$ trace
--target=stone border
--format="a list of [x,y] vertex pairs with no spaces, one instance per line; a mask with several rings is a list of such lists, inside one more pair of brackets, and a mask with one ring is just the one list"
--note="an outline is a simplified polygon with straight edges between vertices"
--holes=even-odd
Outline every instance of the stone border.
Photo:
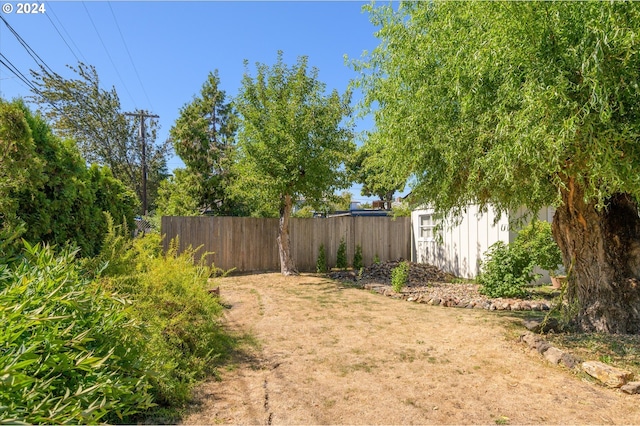
[[640,394],[640,381],[631,381],[633,378],[633,373],[622,369],[616,368],[598,361],[588,361],[584,362],[569,352],[563,351],[553,346],[540,336],[529,331],[520,336],[520,341],[528,345],[530,349],[535,350],[539,353],[549,362],[554,365],[563,365],[572,370],[582,371],[599,381],[603,385],[610,388],[618,388],[623,392],[630,394]]
[[441,297],[433,296],[420,292],[408,292],[398,293],[388,286],[383,284],[371,283],[363,284],[364,289],[372,291],[388,297],[405,300],[410,302],[421,303],[436,306],[452,307],[472,309],[483,309],[491,311],[499,310],[524,311],[547,311],[551,309],[551,303],[546,301],[532,301],[517,299],[476,299],[462,298],[454,296],[445,296]]

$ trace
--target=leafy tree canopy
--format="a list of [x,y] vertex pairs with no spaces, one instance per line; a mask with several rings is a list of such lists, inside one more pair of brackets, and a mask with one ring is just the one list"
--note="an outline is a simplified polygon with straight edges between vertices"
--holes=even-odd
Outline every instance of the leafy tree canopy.
[[290,256],[288,244],[288,219],[291,213],[293,200],[303,198],[309,201],[321,201],[336,190],[348,187],[350,182],[344,164],[355,149],[351,124],[344,122],[351,114],[350,102],[351,92],[341,95],[335,90],[326,96],[325,84],[318,80],[318,70],[313,68],[308,72],[308,57],[300,57],[295,65],[289,67],[283,61],[283,53],[279,51],[276,63],[272,67],[262,64],[256,64],[257,75],[253,77],[249,74],[248,64],[245,60],[246,71],[235,105],[240,115],[239,149],[236,171],[235,191],[248,199],[257,199],[257,203],[279,211],[281,224],[279,238],[282,272],[286,274],[295,273],[295,266]]
[[[38,89],[33,98],[46,112],[46,117],[52,120],[54,129],[63,137],[72,138],[77,142],[80,151],[87,162],[108,166],[115,177],[123,182],[142,199],[142,141],[139,135],[139,116],[129,120],[121,110],[120,100],[114,87],[109,92],[101,88],[98,75],[94,67],[79,63],[77,68],[69,67],[80,77],[75,79],[67,79],[57,74],[53,74],[43,68],[38,72],[32,72]],[[155,143],[157,126],[156,122],[147,120],[145,133],[148,186],[148,205],[153,206],[159,182],[167,177],[166,158],[169,148],[169,142]]]
[[353,62],[362,75],[356,84],[366,90],[365,106],[379,105],[375,117],[378,133],[394,148],[387,151],[397,168],[409,168],[416,174],[415,199],[429,200],[442,209],[461,208],[472,202],[491,203],[503,210],[525,205],[535,211],[540,206],[560,203],[558,189],[566,187],[570,177],[584,189],[584,197],[594,199],[602,207],[611,193],[622,192],[640,196],[640,175],[634,172],[640,164],[638,89],[639,66],[638,37],[640,30],[640,7],[635,3],[611,2],[403,2],[395,11],[391,6],[369,7],[372,22],[381,28],[377,34],[381,44],[361,61]]
[[338,189],[345,188],[350,184],[342,166],[354,149],[351,126],[343,122],[350,114],[350,91],[341,96],[335,91],[325,96],[325,84],[318,80],[318,70],[313,68],[308,75],[307,57],[300,57],[295,65],[289,68],[283,61],[282,52],[278,52],[277,62],[272,67],[262,64],[256,64],[257,74],[255,78],[250,77],[246,61],[247,71],[242,81],[242,86],[235,104],[241,116],[241,126],[239,136],[240,151],[238,165],[240,189],[252,192],[263,192],[273,205],[280,206],[284,195],[311,200],[321,200]]
[[525,205],[533,213],[546,204],[557,206],[552,229],[570,275],[568,296],[576,311],[570,314],[578,327],[585,330],[640,333],[640,221],[638,217],[640,150],[640,4],[633,2],[432,2],[407,2],[379,7],[368,6],[373,24],[379,27],[380,45],[353,66],[362,74],[355,84],[365,91],[364,106],[375,109],[376,132],[392,149],[385,150],[395,167],[409,169],[414,175],[413,201],[430,203],[440,210],[458,212],[473,202],[485,207],[490,203],[502,213]]
[[395,167],[392,163],[395,155],[385,152],[392,147],[379,139],[379,133],[375,132],[368,132],[366,141],[356,152],[349,164],[349,168],[354,174],[355,180],[362,184],[361,195],[369,197],[376,196],[382,201],[386,202],[389,209],[395,193],[403,190],[407,181],[410,171],[406,168]]

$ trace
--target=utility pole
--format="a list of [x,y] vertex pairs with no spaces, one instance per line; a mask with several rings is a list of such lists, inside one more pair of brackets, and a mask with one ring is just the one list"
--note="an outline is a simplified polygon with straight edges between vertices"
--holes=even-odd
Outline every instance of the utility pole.
[[147,164],[146,160],[145,119],[148,118],[159,118],[159,116],[146,113],[146,112],[142,110],[134,113],[124,113],[124,115],[129,116],[138,117],[140,118],[139,137],[141,141],[142,147],[142,199],[143,215],[148,215],[147,206]]

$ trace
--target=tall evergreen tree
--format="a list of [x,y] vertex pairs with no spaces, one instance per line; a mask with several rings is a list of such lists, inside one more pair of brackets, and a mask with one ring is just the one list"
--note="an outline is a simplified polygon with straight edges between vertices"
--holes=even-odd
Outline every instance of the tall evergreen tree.
[[[229,186],[234,177],[231,168],[236,148],[235,138],[238,124],[237,116],[230,102],[226,102],[226,92],[220,89],[220,80],[217,70],[209,74],[198,96],[181,108],[179,117],[170,131],[171,138],[175,151],[186,165],[186,171],[182,173],[181,179],[172,181],[172,185],[195,180],[187,177],[183,174],[194,175],[197,185],[191,185],[189,191],[195,194],[199,210],[219,215],[238,215],[246,212],[242,204],[236,201],[230,193]],[[176,196],[186,190],[176,188],[173,192]]]

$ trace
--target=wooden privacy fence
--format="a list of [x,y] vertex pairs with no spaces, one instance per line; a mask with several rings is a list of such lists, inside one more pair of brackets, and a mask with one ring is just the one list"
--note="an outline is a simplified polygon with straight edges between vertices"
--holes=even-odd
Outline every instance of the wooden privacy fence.
[[[198,253],[199,257],[205,252],[214,253],[206,258],[208,263],[225,270],[233,268],[240,272],[259,271],[280,271],[280,265],[276,240],[278,233],[278,218],[210,217],[184,217],[164,216],[161,223],[161,231],[164,236],[164,249],[167,250],[171,240],[178,237],[180,252],[189,247],[203,247]],[[338,247],[342,238],[346,241],[348,263],[351,264],[356,246],[361,245],[365,265],[371,264],[376,256],[382,261],[410,258],[410,246],[411,230],[409,217],[402,217],[395,219],[388,217],[336,217],[332,218],[291,218],[290,223],[290,235],[292,254],[299,272],[315,272],[320,244],[324,245],[327,262],[329,267],[335,266]]]

